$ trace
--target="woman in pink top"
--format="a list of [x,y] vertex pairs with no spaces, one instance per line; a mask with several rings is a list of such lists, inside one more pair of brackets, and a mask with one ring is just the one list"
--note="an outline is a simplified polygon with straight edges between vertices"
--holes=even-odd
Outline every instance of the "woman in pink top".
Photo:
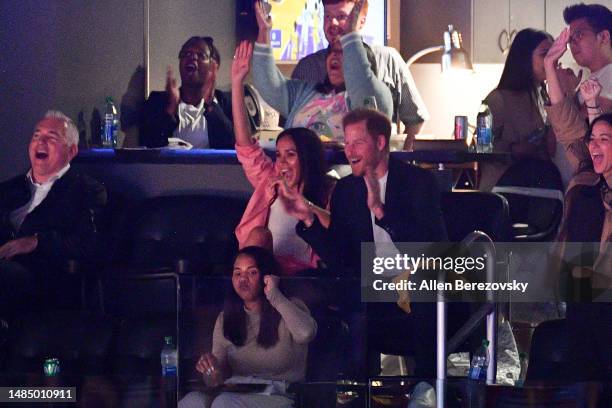
[[287,192],[298,196],[297,205],[310,207],[325,227],[329,226],[329,212],[325,210],[331,191],[332,181],[326,174],[326,166],[321,142],[315,133],[305,128],[297,128],[287,129],[280,133],[276,141],[276,162],[272,161],[252,137],[247,122],[244,101],[243,81],[249,72],[253,48],[251,43],[243,42],[237,47],[232,68],[232,106],[236,140],[236,152],[248,179],[255,189],[241,220],[235,232],[241,248],[252,245],[272,249],[285,274],[292,274],[303,269],[316,267],[317,256],[308,245],[295,232],[296,219],[290,216],[285,209],[286,203],[278,199],[277,189],[281,188]]

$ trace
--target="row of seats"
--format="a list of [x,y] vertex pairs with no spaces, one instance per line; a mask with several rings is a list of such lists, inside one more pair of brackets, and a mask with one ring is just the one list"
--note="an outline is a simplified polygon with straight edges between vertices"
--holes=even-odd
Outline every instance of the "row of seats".
[[[99,311],[118,318],[133,317],[141,313],[168,313],[195,308],[199,305],[222,304],[224,291],[205,289],[205,294],[199,294],[193,276],[222,276],[230,270],[233,256],[238,248],[233,231],[243,213],[247,200],[242,197],[223,197],[215,195],[186,195],[149,198],[139,203],[129,203],[111,192],[109,206],[99,218],[99,228],[103,237],[106,257],[102,263],[82,268],[81,288],[65,288],[64,292],[80,293],[81,304],[76,307]],[[458,241],[475,229],[486,232],[496,241],[507,241],[510,236],[507,202],[503,197],[495,193],[471,192],[443,192],[441,203],[450,239]],[[320,305],[311,304],[315,309]],[[54,299],[49,299],[50,307]]]
[[[128,203],[112,193],[110,204],[99,219],[107,256],[103,263],[83,269],[81,288],[81,305],[76,317],[69,314],[29,316],[15,320],[19,323],[11,328],[11,338],[4,361],[0,363],[7,371],[26,372],[38,371],[43,357],[57,355],[68,372],[94,374],[99,373],[156,375],[159,371],[159,355],[164,335],[179,335],[181,354],[181,377],[185,380],[198,378],[194,370],[195,357],[210,348],[214,320],[221,308],[224,292],[230,282],[223,275],[230,270],[232,258],[238,247],[233,231],[243,213],[247,200],[241,197],[222,197],[215,195],[187,195],[150,198],[138,203]],[[450,240],[458,241],[474,230],[486,232],[494,241],[503,242],[512,240],[512,229],[507,200],[499,194],[470,191],[442,193],[441,204]],[[310,345],[310,356],[307,375],[308,381],[335,380],[342,363],[340,354],[336,352],[347,341],[345,325],[334,312],[334,306],[325,303],[331,296],[306,300],[319,324],[318,338]],[[326,282],[306,279],[293,282],[294,288],[303,286],[305,282],[334,293],[343,293],[347,284],[331,277]]]
[[[139,387],[142,383],[134,383],[134,379],[154,376],[159,373],[159,339],[173,331],[173,316],[141,316],[137,318],[117,319],[107,315],[86,311],[53,312],[23,315],[11,330],[8,342],[8,354],[2,367],[4,378],[25,373],[42,373],[42,361],[51,355],[60,359],[62,372],[68,379],[98,376],[112,376],[114,382],[123,377],[123,388]],[[536,384],[541,381],[545,384],[562,383],[573,370],[569,363],[569,339],[565,319],[542,323],[535,331],[527,376],[528,383]],[[190,341],[181,341],[180,363],[182,367],[181,374],[181,390],[187,390],[198,376],[190,371],[196,355]],[[320,326],[316,347],[338,350],[337,338],[330,337],[326,325]],[[320,393],[322,388],[316,385],[312,388],[304,385],[295,389],[302,391],[301,399],[320,401],[323,396],[319,394],[313,395],[307,393],[313,389]],[[182,338],[186,340],[197,338],[196,327],[202,323],[191,321],[183,327]],[[308,379],[317,378],[312,371],[313,362],[310,358]],[[156,383],[150,381],[149,391],[155,392]],[[83,384],[70,383],[75,386]],[[333,386],[329,391],[333,393]]]
[[[225,273],[237,248],[236,240],[233,232],[241,217],[247,201],[242,198],[208,195],[154,197],[130,208],[119,210],[119,217],[115,212],[109,219],[115,220],[107,225],[113,225],[107,235],[112,242],[110,256],[112,265],[129,267],[133,270],[146,269],[157,269],[161,267],[174,267],[179,259],[185,260],[193,273],[210,274]],[[450,241],[459,241],[476,228],[490,235],[494,241],[510,241],[511,235],[508,204],[505,198],[498,194],[473,191],[444,192],[440,199]]]

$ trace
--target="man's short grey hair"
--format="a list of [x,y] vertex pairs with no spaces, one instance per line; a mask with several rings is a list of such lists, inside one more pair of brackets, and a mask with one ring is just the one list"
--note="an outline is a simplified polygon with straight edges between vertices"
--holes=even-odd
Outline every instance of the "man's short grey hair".
[[68,148],[74,145],[78,145],[79,141],[79,135],[78,130],[74,122],[66,115],[60,111],[54,110],[48,110],[44,116],[45,120],[49,118],[62,120],[66,125],[65,137],[67,142]]

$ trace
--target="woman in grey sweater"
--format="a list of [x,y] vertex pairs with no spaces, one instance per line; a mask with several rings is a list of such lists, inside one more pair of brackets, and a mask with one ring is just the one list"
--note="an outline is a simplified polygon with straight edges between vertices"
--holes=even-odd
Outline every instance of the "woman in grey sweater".
[[317,326],[308,309],[299,299],[287,299],[278,288],[277,266],[272,255],[264,249],[257,247],[247,247],[240,250],[235,260],[232,276],[232,288],[227,295],[223,312],[218,317],[214,329],[212,351],[201,356],[195,368],[203,375],[204,383],[213,389],[224,385],[231,391],[229,384],[256,383],[266,384],[265,390],[260,393],[244,393],[222,392],[214,397],[197,392],[189,393],[179,404],[180,408],[195,407],[262,407],[281,408],[293,406],[293,402],[285,392],[289,383],[303,381],[305,374],[308,343],[315,337]]

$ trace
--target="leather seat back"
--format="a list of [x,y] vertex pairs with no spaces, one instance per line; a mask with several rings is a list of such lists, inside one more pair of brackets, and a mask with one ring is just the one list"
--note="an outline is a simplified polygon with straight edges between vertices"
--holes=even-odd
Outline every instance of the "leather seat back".
[[444,192],[441,196],[441,206],[447,230],[449,241],[458,242],[474,230],[479,230],[489,235],[495,242],[506,242],[510,240],[511,234],[509,219],[509,212],[507,200],[503,196],[494,193],[475,191],[463,191],[459,192]]
[[234,234],[234,230],[243,214],[246,204],[246,199],[206,195],[187,195],[150,198],[132,210],[126,220],[122,236],[123,243],[120,256],[128,265],[146,267],[173,266],[178,259],[187,260],[192,271],[210,273],[230,264],[237,249],[237,241]]
[[16,318],[9,331],[7,360],[5,368],[6,372],[25,373],[42,373],[43,367],[43,361],[47,358],[59,358],[62,372],[73,375],[88,374],[105,374],[109,367],[109,355],[111,351],[116,327],[116,322],[108,316],[84,311],[54,311],[33,314],[29,314]]

